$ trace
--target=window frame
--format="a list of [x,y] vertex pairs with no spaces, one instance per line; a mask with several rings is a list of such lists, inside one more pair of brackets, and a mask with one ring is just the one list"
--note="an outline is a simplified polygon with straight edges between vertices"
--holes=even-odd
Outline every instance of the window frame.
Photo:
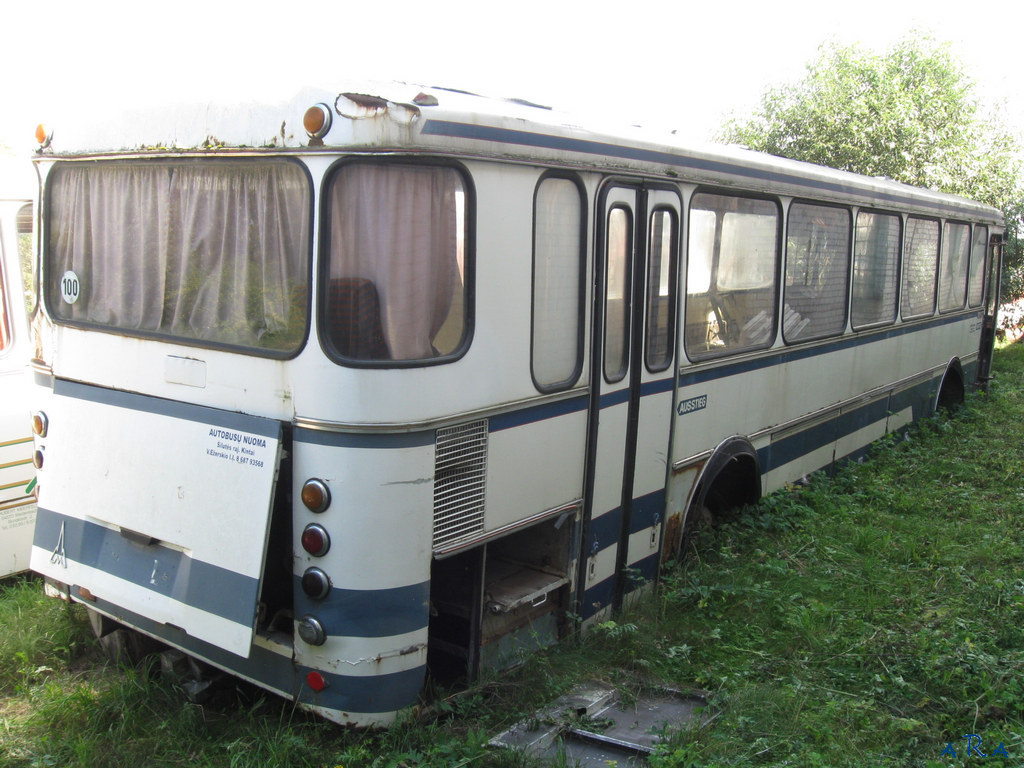
[[[905,224],[905,215],[900,211],[866,207],[858,207],[855,212],[852,223],[852,240],[849,312],[849,321],[851,329],[856,332],[891,326],[900,318],[901,304],[902,276]],[[898,228],[893,280],[893,291],[892,312],[890,318],[859,325],[855,323],[854,303],[856,299],[856,280],[857,274],[856,265],[857,247],[860,240],[857,236],[858,218],[863,214],[889,217],[895,219]]]
[[[300,341],[292,348],[285,350],[276,350],[160,332],[135,330],[121,326],[63,318],[55,311],[51,297],[51,291],[47,286],[51,264],[50,236],[45,234],[40,239],[40,284],[37,290],[47,315],[56,324],[68,327],[195,348],[238,353],[253,357],[277,360],[289,360],[299,356],[308,343],[312,319],[313,270],[312,257],[315,237],[314,220],[315,191],[309,168],[296,158],[275,155],[271,158],[262,158],[267,161],[284,163],[298,169],[308,192],[307,219],[309,236],[305,246],[305,268],[303,272],[306,280],[305,321]],[[196,157],[123,158],[105,159],[97,164],[140,164],[144,165],[169,164],[181,166],[209,164],[222,165],[253,162],[261,158],[252,156],[220,157],[204,155]],[[54,164],[47,176],[42,208],[45,219],[47,209],[52,210],[51,199],[56,185],[53,180],[66,167],[73,167],[81,162],[76,160],[61,160]]]
[[[938,308],[938,294],[939,274],[942,246],[943,222],[938,217],[916,214],[907,214],[904,223],[902,242],[901,266],[900,270],[899,315],[902,321],[914,321],[931,318],[936,315]],[[930,309],[916,314],[907,314],[905,284],[907,273],[907,261],[908,255],[907,240],[911,228],[910,221],[918,221],[936,225],[936,239]]]
[[[645,259],[647,288],[644,299],[644,348],[643,352],[644,364],[649,373],[659,373],[669,369],[675,358],[675,350],[678,321],[677,317],[678,297],[678,273],[681,260],[679,255],[681,239],[681,210],[678,211],[670,205],[662,203],[654,206],[649,213],[647,225],[647,238]],[[651,323],[653,302],[655,288],[660,289],[660,269],[657,276],[653,275],[651,269],[653,262],[651,251],[654,215],[663,212],[667,213],[672,226],[667,257],[669,261],[668,277],[668,293],[666,299],[668,306],[664,359],[659,361],[657,365],[652,364],[651,355]],[[654,277],[658,277],[659,286],[654,286]]]
[[[636,211],[623,203],[613,203],[604,212],[602,224],[602,234],[603,274],[602,309],[601,370],[607,384],[615,384],[623,380],[630,368],[633,326],[634,319],[632,309],[633,275],[635,264]],[[617,370],[610,375],[608,367],[609,321],[609,253],[609,240],[611,215],[619,210],[626,215],[625,230],[625,246],[623,272],[623,320],[621,348],[617,350],[620,364]]]
[[[967,293],[967,306],[970,310],[985,307],[986,278],[991,248],[991,227],[986,224],[973,223],[971,231],[971,245],[970,260],[968,268]],[[984,232],[984,239],[981,250],[980,284],[980,299],[973,303],[971,289],[974,272],[975,247],[979,230]]]
[[[316,324],[319,344],[325,356],[335,364],[352,369],[382,369],[421,368],[447,364],[463,358],[471,346],[475,333],[476,261],[476,194],[472,176],[464,165],[449,159],[438,157],[361,155],[342,158],[334,162],[323,175],[319,191],[320,222],[317,255],[318,260],[316,293],[317,299]],[[327,321],[327,303],[326,290],[330,279],[331,255],[331,187],[338,175],[352,165],[367,165],[386,166],[392,165],[443,168],[455,171],[461,179],[464,196],[464,211],[463,236],[464,326],[461,341],[451,353],[435,357],[411,359],[364,359],[350,358],[336,353],[328,342],[324,331]]]
[[[854,238],[855,220],[852,207],[848,205],[828,203],[810,199],[796,198],[791,200],[786,213],[785,234],[781,242],[785,251],[782,258],[780,287],[782,292],[783,318],[780,324],[782,340],[787,346],[840,336],[844,334],[851,321],[852,310],[851,303],[852,273],[854,258]],[[845,212],[847,228],[845,243],[845,262],[843,292],[844,304],[842,321],[837,330],[810,336],[802,337],[791,340],[787,338],[785,330],[785,310],[788,285],[787,281],[790,258],[789,240],[794,208],[798,206],[813,208],[821,208]]]
[[[769,349],[774,346],[779,336],[779,301],[782,285],[784,208],[781,199],[777,196],[733,189],[703,186],[694,189],[686,203],[686,235],[684,252],[680,261],[684,276],[682,289],[684,303],[682,307],[683,353],[690,363],[710,362]],[[732,349],[725,346],[721,352],[695,355],[689,347],[687,330],[687,319],[690,297],[707,294],[691,294],[689,288],[690,258],[690,240],[693,231],[692,218],[695,202],[702,195],[709,195],[740,200],[751,200],[769,203],[775,210],[775,241],[773,279],[774,287],[771,304],[772,310],[772,328],[767,343],[751,346],[745,346]],[[708,291],[710,291],[713,280],[717,280],[718,264],[713,261],[710,267]],[[716,234],[719,227],[716,222]]]
[[[586,331],[586,293],[588,258],[587,229],[589,204],[586,188],[576,174],[560,171],[547,171],[540,176],[534,189],[531,212],[532,217],[531,244],[532,251],[531,272],[530,360],[530,372],[535,387],[539,392],[547,394],[570,389],[578,382],[584,368],[584,346]],[[537,203],[541,188],[545,182],[553,179],[567,181],[574,185],[579,195],[580,210],[578,267],[579,271],[576,300],[577,308],[576,358],[572,373],[566,379],[548,384],[541,383],[538,378],[535,363],[536,340],[537,282]]]

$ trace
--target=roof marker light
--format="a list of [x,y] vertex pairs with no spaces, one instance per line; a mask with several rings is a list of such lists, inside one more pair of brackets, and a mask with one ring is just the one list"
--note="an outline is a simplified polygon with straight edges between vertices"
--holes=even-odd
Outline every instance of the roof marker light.
[[52,140],[52,131],[48,131],[45,125],[40,123],[37,126],[35,130],[35,138],[41,149],[47,148]]
[[330,130],[332,123],[332,113],[330,107],[322,103],[318,103],[307,109],[303,118],[303,125],[307,133],[311,139],[322,139]]

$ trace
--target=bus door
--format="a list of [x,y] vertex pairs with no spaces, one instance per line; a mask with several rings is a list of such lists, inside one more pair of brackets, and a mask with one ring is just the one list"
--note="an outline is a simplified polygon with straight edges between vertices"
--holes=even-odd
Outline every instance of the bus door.
[[665,490],[675,376],[676,293],[680,211],[679,195],[668,188],[624,184],[607,186],[599,198],[597,221],[594,318],[591,379],[593,388],[589,419],[585,527],[582,541],[579,614],[583,620],[620,606],[625,595],[656,575],[665,501]]
[[996,330],[1002,267],[1002,239],[1000,235],[993,235],[990,242],[986,285],[985,306],[980,343],[979,355],[978,382],[982,387],[986,387],[991,378],[991,368]]

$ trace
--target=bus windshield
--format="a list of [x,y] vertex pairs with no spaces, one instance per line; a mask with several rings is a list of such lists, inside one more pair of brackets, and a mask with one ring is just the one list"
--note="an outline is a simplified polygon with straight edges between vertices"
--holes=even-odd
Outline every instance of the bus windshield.
[[70,324],[101,327],[146,336],[164,336],[205,345],[247,348],[269,356],[287,356],[299,350],[307,330],[311,240],[311,186],[301,166],[288,160],[209,159],[156,162],[60,163],[53,170],[49,181],[45,295],[54,317]]

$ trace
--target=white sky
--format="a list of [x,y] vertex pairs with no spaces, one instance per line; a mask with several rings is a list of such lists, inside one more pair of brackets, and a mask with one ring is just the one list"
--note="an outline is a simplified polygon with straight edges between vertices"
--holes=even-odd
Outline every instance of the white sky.
[[1017,63],[1024,10],[1019,0],[979,0],[959,4],[947,0],[763,1],[681,0],[570,0],[511,0],[502,4],[465,0],[302,0],[198,1],[47,0],[41,3],[13,0],[0,13],[0,145],[30,152],[36,123],[43,122],[57,133],[69,122],[96,120],[121,111],[190,101],[230,103],[257,100],[282,103],[306,86],[330,88],[354,77],[399,80],[527,99],[577,113],[609,116],[617,121],[673,128],[685,137],[709,138],[730,112],[748,113],[766,87],[798,79],[825,39],[858,44],[880,52],[915,28],[949,43],[988,98],[1008,101],[1018,126],[1024,126],[1024,78]]

